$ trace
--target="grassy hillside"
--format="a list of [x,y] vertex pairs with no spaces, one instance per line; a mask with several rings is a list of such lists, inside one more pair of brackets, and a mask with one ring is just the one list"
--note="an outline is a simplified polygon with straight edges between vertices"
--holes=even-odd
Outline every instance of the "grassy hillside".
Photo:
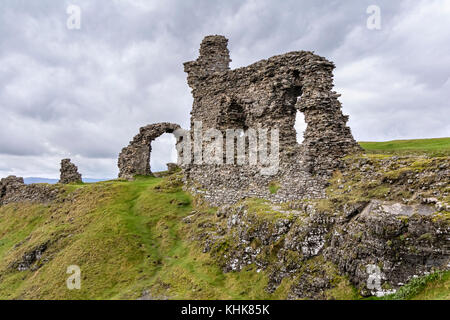
[[400,300],[412,299],[410,300],[428,300],[432,299],[445,300],[450,300],[450,272],[438,272],[419,278],[414,278],[406,285],[400,289],[394,294],[389,296],[383,298],[387,300],[393,299]]
[[[190,214],[192,207],[190,197],[181,191],[179,183],[172,178],[146,178],[142,177],[133,182],[107,182],[66,186],[66,193],[60,201],[51,205],[13,204],[0,207],[0,299],[135,299],[141,297],[144,291],[152,292],[150,298],[219,299],[256,299],[285,298],[281,288],[271,296],[263,290],[267,282],[263,273],[257,273],[251,268],[239,273],[223,274],[213,260],[192,242],[186,225],[181,220]],[[69,276],[66,272],[68,265],[79,265],[82,275],[81,290],[67,290],[65,281]],[[42,244],[47,244],[48,249],[25,271],[18,271],[15,266]]]
[[[134,181],[109,181],[90,184],[67,185],[60,199],[48,205],[30,204],[11,204],[0,207],[0,299],[136,299],[142,297],[157,299],[286,299],[290,280],[285,280],[272,295],[264,291],[269,279],[264,271],[258,272],[252,264],[240,272],[223,273],[214,259],[197,245],[194,227],[182,220],[196,210],[207,210],[195,206],[190,196],[182,191],[180,178],[178,174],[162,178],[139,177]],[[388,299],[450,299],[450,271],[413,280]],[[383,142],[361,142],[362,146],[370,153],[423,153],[435,155],[442,153],[450,154],[450,138]],[[338,286],[325,295],[332,299],[360,299],[355,290],[343,276]],[[66,286],[67,268],[71,265],[78,265],[81,269],[81,290],[68,290]],[[214,209],[202,213],[216,214]],[[25,270],[19,271],[20,265],[26,265]]]
[[434,139],[426,139],[404,140],[397,140],[382,142],[361,142],[359,143],[366,152],[370,153],[397,154],[425,154],[433,156],[446,156],[450,155],[450,138],[436,138]]
[[[66,192],[59,201],[50,205],[12,204],[0,207],[0,299],[136,299],[144,294],[147,298],[164,299],[285,299],[287,294],[287,286],[282,284],[272,295],[263,290],[268,282],[264,272],[257,273],[252,265],[240,272],[224,274],[211,257],[203,253],[192,239],[192,230],[181,220],[192,212],[191,197],[184,193],[176,176],[163,178],[139,178],[133,182],[116,181],[66,186]],[[428,280],[405,298],[448,298],[450,281],[448,273],[442,278]],[[66,280],[69,276],[66,272],[68,265],[78,265],[81,269],[81,290],[67,290]],[[355,290],[344,280],[339,288],[330,293],[330,298],[345,299],[357,298]],[[44,243],[48,248],[33,262],[28,270],[18,272],[17,265]]]

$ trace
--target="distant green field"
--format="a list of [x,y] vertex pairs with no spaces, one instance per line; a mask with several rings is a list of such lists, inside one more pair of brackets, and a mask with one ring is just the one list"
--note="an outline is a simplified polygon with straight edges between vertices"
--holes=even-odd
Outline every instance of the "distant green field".
[[404,140],[397,140],[382,142],[359,142],[362,148],[369,153],[377,153],[400,154],[425,154],[433,156],[450,156],[450,137],[447,138],[422,139]]

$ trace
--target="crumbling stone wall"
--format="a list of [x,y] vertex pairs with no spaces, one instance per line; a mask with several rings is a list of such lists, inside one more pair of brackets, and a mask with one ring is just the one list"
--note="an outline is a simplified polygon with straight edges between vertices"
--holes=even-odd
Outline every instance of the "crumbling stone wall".
[[[182,167],[187,188],[195,194],[200,194],[213,205],[232,203],[246,197],[260,197],[280,202],[302,198],[315,198],[324,196],[325,185],[334,170],[340,166],[340,160],[346,155],[360,150],[347,125],[348,116],[342,114],[337,92],[333,92],[333,63],[311,52],[301,51],[291,52],[260,61],[247,67],[230,70],[229,64],[231,60],[227,46],[228,40],[222,36],[206,36],[201,44],[199,59],[184,64],[188,84],[192,89],[194,101],[191,115],[190,148],[193,161],[180,163]],[[217,129],[225,138],[228,129],[242,129],[244,138],[244,145],[250,145],[250,130],[267,129],[269,134],[275,128],[279,133],[279,165],[273,175],[262,174],[261,168],[268,165],[261,162],[254,164],[248,163],[249,151],[245,148],[247,163],[221,164],[196,161],[196,145],[207,146],[207,141],[197,141],[195,127],[201,122],[200,132],[206,137],[209,129]],[[158,123],[141,128],[140,132],[120,154],[118,164],[120,170],[119,177],[129,179],[136,175],[151,175],[150,164],[151,142],[164,133],[179,130],[178,124]],[[298,144],[296,140],[295,121],[297,112],[303,112],[307,124],[303,144]],[[185,152],[178,148],[179,156]],[[224,147],[223,157],[225,161],[226,152]]]
[[78,183],[82,182],[82,177],[80,173],[79,174],[78,169],[76,165],[72,163],[70,159],[63,159],[61,162],[60,174],[60,178],[59,183],[65,184],[74,183]]
[[140,128],[139,134],[137,134],[127,147],[123,148],[119,156],[118,162],[119,170],[119,178],[132,179],[136,175],[152,175],[150,166],[151,142],[160,136],[165,133],[172,133],[176,130],[181,128],[179,125],[171,123],[164,122],[153,124]]
[[[280,145],[280,168],[275,176],[262,176],[258,167],[247,165],[225,165],[191,164],[183,166],[188,186],[192,192],[201,194],[211,203],[217,205],[238,200],[245,197],[262,197],[278,201],[284,201],[306,197],[321,197],[327,180],[333,171],[339,167],[341,158],[347,154],[360,150],[346,124],[348,117],[342,114],[338,94],[332,90],[334,64],[324,58],[307,51],[298,51],[276,56],[253,64],[247,67],[230,70],[229,65],[230,60],[227,44],[228,40],[222,36],[206,36],[200,47],[200,55],[198,59],[184,64],[194,99],[191,120],[191,133],[196,121],[201,121],[203,133],[210,128],[220,129],[225,135],[226,129],[275,128],[279,129]],[[303,112],[307,126],[304,136],[304,141],[300,146],[296,141],[295,120],[297,111]],[[269,184],[278,183],[279,188],[275,195],[269,192]]]
[[0,180],[0,205],[5,205],[10,203],[21,202],[27,202],[46,203],[51,201],[55,199],[60,192],[60,189],[56,186],[51,186],[44,184],[34,184],[28,185],[24,184],[24,179],[21,177],[9,176]]

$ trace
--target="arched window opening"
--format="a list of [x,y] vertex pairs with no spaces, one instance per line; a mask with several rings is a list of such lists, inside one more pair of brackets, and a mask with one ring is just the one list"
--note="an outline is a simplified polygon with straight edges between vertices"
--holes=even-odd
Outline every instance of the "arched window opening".
[[177,163],[177,159],[176,140],[175,136],[171,133],[165,133],[151,142],[151,146],[150,167],[153,173],[167,170],[167,163]]

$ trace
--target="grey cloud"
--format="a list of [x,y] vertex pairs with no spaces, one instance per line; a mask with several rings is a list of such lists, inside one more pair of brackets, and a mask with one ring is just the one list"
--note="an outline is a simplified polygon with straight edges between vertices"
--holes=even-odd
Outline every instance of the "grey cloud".
[[[450,136],[448,118],[450,51],[448,22],[450,6],[442,1],[361,1],[289,0],[283,1],[261,0],[200,1],[92,0],[56,1],[50,0],[32,1],[3,0],[0,4],[0,157],[1,176],[11,171],[24,175],[58,176],[59,157],[73,156],[85,177],[113,177],[117,174],[116,157],[122,147],[128,144],[140,126],[159,121],[177,122],[187,129],[192,100],[182,63],[196,58],[200,41],[206,34],[223,34],[228,37],[233,67],[240,67],[271,56],[293,50],[311,50],[336,62],[336,90],[342,94],[344,112],[351,115],[349,123],[356,138],[362,140],[380,140],[404,138]],[[163,170],[173,155],[172,142],[166,137],[156,140],[152,154],[152,169]],[[82,30],[67,30],[66,25],[66,8],[71,2],[82,8]],[[380,5],[382,15],[382,29],[374,32],[366,28],[366,7],[372,4]]]

